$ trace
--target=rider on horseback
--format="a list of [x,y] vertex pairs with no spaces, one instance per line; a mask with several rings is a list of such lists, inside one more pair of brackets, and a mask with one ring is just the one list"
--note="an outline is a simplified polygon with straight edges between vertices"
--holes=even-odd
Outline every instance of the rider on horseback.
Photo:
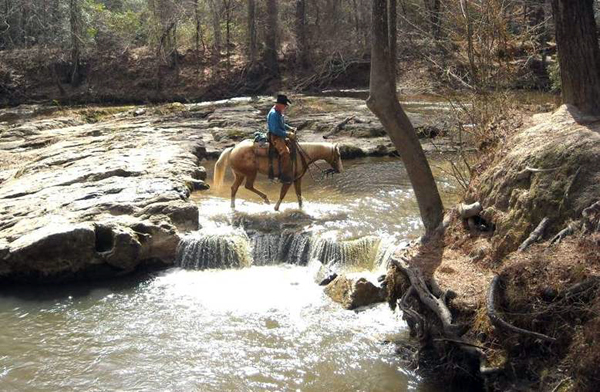
[[283,183],[291,183],[293,179],[293,169],[292,167],[289,148],[286,143],[286,138],[295,139],[295,129],[284,123],[284,112],[288,105],[292,103],[285,95],[278,95],[276,103],[267,115],[268,131],[268,136],[270,144],[279,152],[280,166],[281,170],[280,179]]

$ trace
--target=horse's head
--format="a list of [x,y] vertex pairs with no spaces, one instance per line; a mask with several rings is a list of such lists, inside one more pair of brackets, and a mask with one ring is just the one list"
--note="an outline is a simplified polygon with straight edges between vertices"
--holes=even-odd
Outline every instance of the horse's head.
[[340,173],[343,171],[343,167],[340,150],[338,144],[334,144],[332,147],[332,152],[331,157],[328,161],[335,173]]

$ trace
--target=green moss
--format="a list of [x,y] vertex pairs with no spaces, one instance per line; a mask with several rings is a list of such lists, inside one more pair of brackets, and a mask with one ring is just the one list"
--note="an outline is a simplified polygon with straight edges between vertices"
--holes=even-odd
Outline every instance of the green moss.
[[153,110],[154,113],[160,115],[173,114],[182,112],[187,110],[185,106],[182,103],[178,102],[173,102],[171,103],[155,107]]
[[234,140],[239,140],[244,138],[249,137],[249,134],[245,131],[234,129],[230,129],[226,131],[227,135],[228,138]]
[[117,114],[125,112],[133,109],[133,106],[119,106],[115,107],[92,108],[88,108],[75,112],[79,115],[82,116],[85,122],[90,123],[97,123],[105,120]]

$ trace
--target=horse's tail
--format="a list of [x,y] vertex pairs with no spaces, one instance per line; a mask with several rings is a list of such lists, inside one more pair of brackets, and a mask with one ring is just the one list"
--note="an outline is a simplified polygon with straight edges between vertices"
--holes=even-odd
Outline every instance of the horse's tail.
[[218,160],[215,165],[214,169],[213,180],[213,185],[215,189],[219,189],[222,186],[225,174],[226,168],[229,162],[229,157],[231,153],[233,148],[231,147],[224,150],[221,154]]

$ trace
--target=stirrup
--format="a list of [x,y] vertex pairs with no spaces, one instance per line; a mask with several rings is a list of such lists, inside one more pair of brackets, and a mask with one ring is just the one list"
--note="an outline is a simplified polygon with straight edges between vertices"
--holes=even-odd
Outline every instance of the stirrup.
[[279,181],[283,184],[291,184],[293,183],[293,179],[290,177],[283,175],[282,174],[279,178]]

